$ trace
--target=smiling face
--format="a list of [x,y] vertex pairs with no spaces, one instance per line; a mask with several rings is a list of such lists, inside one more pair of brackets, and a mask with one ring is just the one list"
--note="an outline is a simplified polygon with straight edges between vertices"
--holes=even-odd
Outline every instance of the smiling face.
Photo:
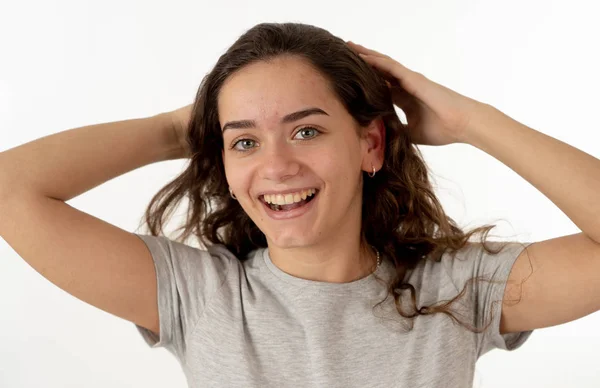
[[371,137],[359,138],[357,131],[358,125],[331,90],[326,79],[305,61],[296,57],[279,57],[268,62],[258,62],[244,67],[226,80],[218,97],[218,113],[224,141],[223,160],[228,183],[243,209],[266,236],[269,245],[282,249],[314,246],[328,239],[357,238],[360,232],[362,193],[362,170],[371,171],[371,162],[378,170],[380,165],[373,156]]

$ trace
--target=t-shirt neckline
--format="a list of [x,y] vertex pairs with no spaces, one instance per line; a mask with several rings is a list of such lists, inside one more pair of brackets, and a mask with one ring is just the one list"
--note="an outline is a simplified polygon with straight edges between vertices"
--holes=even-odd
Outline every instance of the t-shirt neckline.
[[388,262],[383,254],[382,261],[379,267],[372,273],[362,278],[346,283],[336,283],[317,281],[296,277],[285,272],[275,265],[271,259],[268,248],[263,248],[262,255],[262,260],[268,269],[272,274],[283,282],[289,285],[310,290],[320,291],[330,293],[345,293],[355,291],[369,291],[375,284],[379,285],[380,281],[374,275],[385,280],[382,275],[387,271]]

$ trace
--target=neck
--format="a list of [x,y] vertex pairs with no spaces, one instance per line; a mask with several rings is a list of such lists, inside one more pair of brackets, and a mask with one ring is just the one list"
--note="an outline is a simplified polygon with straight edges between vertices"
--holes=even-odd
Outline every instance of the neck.
[[[374,249],[359,238],[347,238],[350,236],[340,236],[336,239],[327,239],[326,243],[311,246],[290,248],[280,248],[269,243],[269,252],[272,262],[283,271],[293,276],[304,279],[323,282],[336,283],[346,283],[361,279],[369,275],[377,268],[377,258]],[[356,242],[349,245],[349,241]]]

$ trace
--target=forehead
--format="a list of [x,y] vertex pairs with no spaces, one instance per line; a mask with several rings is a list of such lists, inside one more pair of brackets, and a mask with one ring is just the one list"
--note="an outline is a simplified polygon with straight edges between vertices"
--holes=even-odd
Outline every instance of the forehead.
[[218,111],[221,124],[228,120],[247,119],[263,121],[276,120],[289,113],[311,106],[318,106],[331,114],[342,107],[335,95],[331,90],[328,80],[305,60],[295,57],[278,57],[268,62],[264,61],[257,62],[246,66],[228,78],[222,87],[218,99]]

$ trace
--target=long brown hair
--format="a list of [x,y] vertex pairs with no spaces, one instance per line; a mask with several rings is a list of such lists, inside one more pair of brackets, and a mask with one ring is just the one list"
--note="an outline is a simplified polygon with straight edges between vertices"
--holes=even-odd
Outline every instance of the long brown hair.
[[[261,23],[248,30],[220,57],[212,70],[203,78],[195,99],[187,139],[192,155],[186,170],[160,190],[150,201],[143,218],[153,236],[161,234],[164,222],[170,218],[175,207],[185,196],[188,200],[187,221],[177,229],[183,232],[176,239],[181,242],[193,234],[205,246],[222,243],[242,261],[248,259],[248,254],[255,249],[267,247],[266,237],[229,193],[222,158],[223,141],[217,110],[217,98],[225,80],[246,65],[284,55],[306,59],[330,82],[330,86],[349,113],[362,128],[375,119],[382,118],[386,132],[385,158],[383,167],[374,177],[363,179],[362,238],[392,260],[396,269],[395,279],[387,286],[389,295],[393,296],[399,314],[406,318],[442,312],[472,331],[480,332],[489,326],[479,329],[464,324],[448,311],[451,305],[466,292],[469,282],[455,298],[440,305],[416,307],[415,288],[404,280],[406,273],[421,261],[429,259],[438,261],[444,251],[455,252],[466,245],[473,234],[482,233],[481,242],[488,253],[497,254],[501,249],[494,251],[485,246],[485,238],[494,225],[484,225],[465,234],[445,212],[434,193],[428,178],[428,170],[420,151],[410,140],[408,128],[412,123],[403,124],[395,111],[391,93],[382,74],[363,61],[343,40],[318,27],[296,23]],[[403,312],[399,299],[401,291],[409,289],[414,313]]]

